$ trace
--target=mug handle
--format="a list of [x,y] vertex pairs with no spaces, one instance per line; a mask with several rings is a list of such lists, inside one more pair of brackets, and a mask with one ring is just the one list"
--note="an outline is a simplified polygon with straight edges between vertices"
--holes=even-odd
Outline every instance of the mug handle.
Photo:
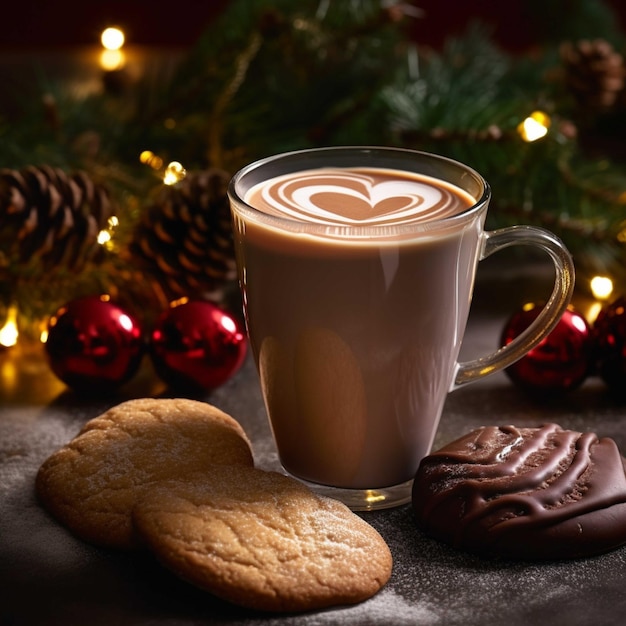
[[539,227],[527,226],[513,226],[496,230],[483,232],[483,244],[479,260],[483,260],[495,252],[512,245],[529,245],[537,247],[548,253],[552,260],[556,271],[554,287],[551,296],[538,316],[527,329],[505,346],[486,356],[465,362],[457,363],[451,390],[506,368],[521,358],[541,342],[555,327],[569,304],[574,288],[575,272],[572,257],[560,239],[549,231]]

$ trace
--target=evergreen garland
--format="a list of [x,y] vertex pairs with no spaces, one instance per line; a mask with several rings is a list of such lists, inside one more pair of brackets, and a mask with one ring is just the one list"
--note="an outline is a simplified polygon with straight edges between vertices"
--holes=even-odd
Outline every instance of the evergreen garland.
[[[231,173],[256,158],[291,149],[340,144],[388,144],[433,151],[461,160],[485,175],[495,193],[487,227],[523,223],[547,226],[565,240],[582,272],[607,274],[626,286],[626,175],[622,145],[626,137],[626,98],[623,88],[607,110],[584,107],[571,91],[562,52],[564,42],[574,46],[582,38],[605,41],[618,66],[626,44],[608,7],[595,0],[533,2],[543,25],[557,23],[546,16],[559,16],[559,30],[545,29],[543,46],[525,57],[505,53],[494,44],[489,30],[477,22],[462,36],[449,39],[441,50],[426,49],[410,38],[413,5],[377,0],[338,2],[311,0],[233,0],[188,54],[147,70],[139,81],[85,95],[73,93],[68,84],[41,77],[37,84],[26,86],[38,96],[29,97],[17,86],[3,98],[0,111],[0,167],[13,170],[33,166],[85,172],[98,184],[106,185],[117,207],[119,222],[112,239],[76,276],[69,267],[41,267],[39,274],[27,273],[16,258],[0,250],[0,302],[16,302],[26,318],[37,319],[80,292],[111,290],[148,308],[161,296],[147,291],[128,248],[136,227],[161,194],[163,168],[171,160],[180,161],[189,171],[206,171],[216,167]],[[552,120],[547,136],[535,142],[523,142],[517,126],[534,110],[544,111]],[[138,160],[142,150],[152,150],[164,166],[155,169]]]

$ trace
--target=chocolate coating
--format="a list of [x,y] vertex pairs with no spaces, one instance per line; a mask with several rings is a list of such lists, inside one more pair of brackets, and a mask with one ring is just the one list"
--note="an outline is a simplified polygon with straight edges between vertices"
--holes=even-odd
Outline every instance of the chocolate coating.
[[455,547],[483,555],[528,560],[553,560],[585,557],[606,552],[626,543],[626,461],[611,438],[598,439],[595,434],[564,430],[555,423],[533,428],[517,428],[513,426],[486,427],[475,430],[424,458],[417,472],[413,488],[413,506],[419,527],[432,536]]

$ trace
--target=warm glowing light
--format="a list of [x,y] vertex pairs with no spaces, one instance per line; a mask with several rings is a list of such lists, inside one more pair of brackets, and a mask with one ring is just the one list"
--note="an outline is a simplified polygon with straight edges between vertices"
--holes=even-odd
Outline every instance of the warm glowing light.
[[10,306],[7,312],[7,316],[4,324],[2,328],[0,328],[0,346],[9,347],[16,345],[19,335],[17,323],[17,308],[14,306]]
[[115,216],[110,216],[107,221],[107,228],[102,230],[98,233],[97,240],[99,244],[104,246],[109,250],[113,249],[113,235],[115,230],[119,224],[119,219]]
[[163,165],[163,161],[160,157],[149,150],[145,150],[141,152],[139,158],[140,162],[151,167],[156,170],[160,169]]
[[123,31],[116,27],[108,27],[101,33],[101,42],[103,47],[107,50],[120,50],[125,42],[125,36]]
[[531,142],[535,141],[545,136],[548,132],[551,122],[550,117],[545,113],[541,111],[535,111],[521,123],[517,127],[518,132],[524,141]]
[[122,50],[125,40],[125,35],[121,29],[114,27],[108,27],[101,34],[101,41],[103,49],[100,55],[100,67],[105,71],[110,72],[122,69],[126,63],[126,58],[125,54]]
[[594,297],[599,300],[605,300],[610,297],[613,291],[613,282],[610,277],[602,276],[594,276],[590,282],[590,287]]
[[164,174],[163,181],[166,185],[172,185],[183,180],[186,176],[186,171],[182,164],[176,161],[172,161],[174,162],[170,162],[166,169]]
[[97,242],[101,245],[105,245],[106,243],[110,242],[112,237],[110,232],[107,230],[101,230],[98,234],[97,238]]
[[104,49],[100,55],[100,65],[103,70],[108,71],[113,71],[122,69],[126,63],[126,54],[121,50],[112,50]]
[[189,298],[186,296],[184,296],[176,300],[171,301],[170,303],[170,307],[173,308],[183,305],[189,302]]
[[19,366],[16,362],[16,359],[3,359],[0,363],[0,378],[2,381],[3,391],[7,392],[12,391],[17,388],[19,377]]
[[585,317],[589,324],[593,324],[602,310],[603,308],[602,303],[596,301],[592,303],[589,307],[588,311],[585,313]]
[[385,495],[378,492],[374,490],[367,490],[366,496],[366,500],[368,504],[372,504],[386,500],[385,499]]
[[40,339],[41,343],[46,343],[49,335],[49,333],[48,329],[43,329],[40,334]]

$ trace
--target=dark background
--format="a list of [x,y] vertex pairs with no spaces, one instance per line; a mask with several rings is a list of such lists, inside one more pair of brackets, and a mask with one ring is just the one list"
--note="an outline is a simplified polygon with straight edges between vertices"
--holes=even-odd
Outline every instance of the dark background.
[[[102,29],[113,24],[123,28],[129,44],[160,46],[187,47],[194,43],[211,21],[228,4],[228,0],[184,0],[169,2],[154,0],[112,0],[77,3],[73,1],[39,2],[32,0],[3,2],[0,32],[0,49],[59,48],[97,43]],[[580,0],[426,0],[412,0],[406,4],[411,4],[423,10],[422,18],[413,20],[412,30],[418,42],[438,46],[447,36],[461,33],[470,21],[478,18],[492,26],[494,39],[505,48],[522,50],[529,47],[547,31],[558,31],[560,18],[564,17],[585,3]],[[626,4],[621,0],[608,0],[604,3],[613,8],[621,26],[626,26]]]

